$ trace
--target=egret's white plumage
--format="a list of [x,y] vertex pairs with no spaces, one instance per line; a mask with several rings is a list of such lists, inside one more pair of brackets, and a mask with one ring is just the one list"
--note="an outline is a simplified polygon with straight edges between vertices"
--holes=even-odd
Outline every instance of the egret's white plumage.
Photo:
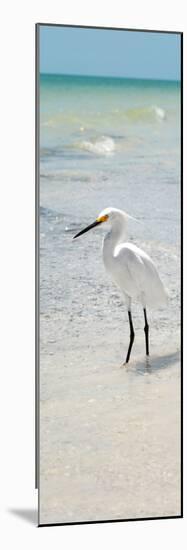
[[103,259],[105,267],[115,283],[119,287],[123,294],[127,305],[130,329],[130,342],[125,362],[129,361],[131,351],[135,336],[131,313],[131,300],[139,300],[143,307],[145,323],[144,332],[145,330],[146,355],[149,355],[149,327],[147,319],[146,307],[159,306],[167,303],[167,295],[154,262],[146,253],[135,245],[131,243],[126,242],[127,236],[127,227],[128,219],[132,217],[120,209],[112,208],[106,208],[100,214],[95,222],[78,233],[74,238],[78,237],[92,228],[104,222],[108,222],[110,226],[109,232],[105,236],[103,242]]
[[110,230],[103,239],[103,259],[105,267],[111,276],[113,280],[121,290],[125,296],[128,304],[130,299],[139,300],[143,307],[149,306],[150,307],[159,306],[165,304],[167,300],[167,296],[164,287],[154,263],[146,253],[135,245],[127,242],[123,242],[127,237],[127,224],[129,216],[124,212],[120,210],[112,208],[107,208],[100,213],[98,219],[108,216],[108,220],[111,226]]

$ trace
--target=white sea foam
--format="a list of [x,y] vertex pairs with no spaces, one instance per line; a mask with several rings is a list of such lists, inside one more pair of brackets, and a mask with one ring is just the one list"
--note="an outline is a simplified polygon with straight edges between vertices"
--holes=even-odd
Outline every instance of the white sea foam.
[[134,122],[141,121],[145,121],[164,120],[166,117],[166,111],[162,108],[156,105],[152,105],[154,106],[140,107],[136,107],[128,109],[125,113],[128,119],[129,120]]
[[160,107],[156,106],[153,106],[152,109],[155,114],[157,118],[157,119],[164,120],[166,117],[166,113],[164,109]]
[[113,153],[115,149],[115,144],[114,140],[110,137],[106,136],[101,136],[101,137],[95,140],[85,141],[81,142],[80,147],[85,150],[99,155],[108,155]]

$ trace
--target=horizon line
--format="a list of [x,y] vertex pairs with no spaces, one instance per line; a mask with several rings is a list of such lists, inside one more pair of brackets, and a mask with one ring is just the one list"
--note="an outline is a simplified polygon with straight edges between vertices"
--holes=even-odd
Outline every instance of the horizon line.
[[43,71],[38,74],[41,76],[59,76],[70,77],[91,78],[101,78],[131,80],[141,80],[152,81],[173,82],[180,83],[181,79],[170,78],[150,77],[142,77],[130,76],[110,75],[105,75],[89,74],[69,73],[48,72],[43,72]]

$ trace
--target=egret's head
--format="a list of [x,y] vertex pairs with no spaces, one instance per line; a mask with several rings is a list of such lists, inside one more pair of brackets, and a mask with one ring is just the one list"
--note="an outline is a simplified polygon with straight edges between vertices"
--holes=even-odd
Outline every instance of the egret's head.
[[114,208],[107,208],[103,210],[102,210],[98,217],[96,219],[93,223],[82,230],[77,234],[73,237],[74,239],[93,228],[98,226],[99,225],[109,221],[113,225],[115,224],[126,225],[127,218],[130,217],[126,213],[121,210]]
[[122,223],[130,216],[123,211],[119,209],[110,207],[108,207],[101,212],[97,219],[99,221],[110,221],[112,225],[117,222]]

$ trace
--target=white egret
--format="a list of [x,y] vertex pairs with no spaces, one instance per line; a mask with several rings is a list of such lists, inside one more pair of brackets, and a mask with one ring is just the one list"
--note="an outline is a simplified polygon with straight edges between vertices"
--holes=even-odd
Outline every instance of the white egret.
[[126,302],[130,329],[130,340],[125,363],[129,362],[132,347],[134,342],[135,334],[132,320],[131,307],[132,300],[136,300],[140,301],[143,309],[145,325],[144,327],[145,337],[146,355],[149,356],[149,327],[147,319],[147,306],[158,306],[167,303],[167,295],[155,265],[151,258],[142,250],[132,243],[125,242],[127,235],[127,226],[128,218],[132,218],[128,214],[121,210],[114,208],[106,208],[100,214],[94,222],[74,236],[74,239],[102,223],[107,222],[110,224],[110,230],[105,236],[103,242],[103,259],[106,270],[108,271],[114,282],[121,290]]

